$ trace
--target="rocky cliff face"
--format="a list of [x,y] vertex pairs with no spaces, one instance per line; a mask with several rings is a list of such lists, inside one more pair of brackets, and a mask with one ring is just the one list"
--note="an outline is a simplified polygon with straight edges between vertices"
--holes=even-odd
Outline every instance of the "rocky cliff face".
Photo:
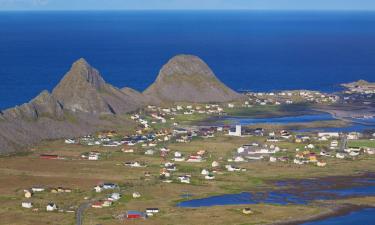
[[58,120],[62,120],[64,118],[64,114],[62,106],[58,102],[48,91],[44,91],[35,98],[28,103],[26,103],[20,106],[17,106],[11,109],[6,110],[3,114],[3,117],[9,119],[15,119],[36,120],[39,118],[44,117],[54,118]]
[[240,98],[241,95],[230,89],[218,79],[208,65],[199,58],[191,55],[180,55],[171,59],[167,64],[162,67],[156,80],[143,94],[156,103],[165,102],[194,102],[198,103],[213,102],[226,102],[235,100]]
[[65,109],[75,112],[79,112],[95,114],[118,114],[135,110],[144,104],[143,98],[134,98],[130,95],[106,83],[98,71],[87,63],[83,58],[74,63],[70,70],[52,92],[53,97],[55,97]]
[[[88,134],[101,129],[108,129],[115,127],[124,122],[123,119],[115,117],[119,114],[132,111],[144,106],[146,102],[142,94],[127,88],[123,90],[118,89],[106,83],[98,71],[89,65],[84,59],[80,59],[73,64],[70,70],[56,87],[51,94],[47,91],[44,91],[28,103],[0,112],[0,154],[12,153],[18,150],[25,150],[28,145],[34,144],[42,140],[51,139],[74,137]],[[105,120],[101,119],[101,115],[107,115],[112,116],[112,120]]]
[[[168,102],[223,102],[235,100],[241,96],[220,82],[208,66],[198,57],[187,55],[181,55],[173,58],[162,68],[154,84],[149,87],[143,94],[129,88],[119,89],[105,82],[98,70],[92,67],[83,59],[76,61],[69,71],[51,93],[44,91],[28,103],[0,112],[0,154],[9,153],[19,150],[26,150],[27,146],[32,145],[42,140],[75,137],[91,133],[97,130],[108,129],[121,125],[126,126],[128,122],[117,116],[138,109],[150,103],[157,104]],[[109,120],[101,119],[103,115],[111,116]]]

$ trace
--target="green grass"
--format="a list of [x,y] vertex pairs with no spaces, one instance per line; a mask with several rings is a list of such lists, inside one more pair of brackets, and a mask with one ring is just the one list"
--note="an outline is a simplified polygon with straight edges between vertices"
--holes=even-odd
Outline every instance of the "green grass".
[[248,108],[236,107],[238,108],[230,108],[225,110],[229,116],[233,116],[244,117],[250,116],[262,118],[263,117],[278,116],[295,115],[306,114],[309,110],[310,112],[309,105],[305,104],[292,104],[290,105],[263,105],[265,106],[258,105]]
[[353,141],[349,141],[349,144],[348,142],[349,147],[364,147],[375,148],[375,141],[367,140],[355,140]]

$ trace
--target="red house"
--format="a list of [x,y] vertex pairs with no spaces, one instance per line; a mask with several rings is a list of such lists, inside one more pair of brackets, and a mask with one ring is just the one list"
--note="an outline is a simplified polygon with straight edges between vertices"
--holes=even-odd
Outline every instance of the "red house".
[[137,211],[127,211],[127,219],[135,219],[146,218],[145,214],[141,212]]
[[43,154],[39,156],[41,157],[39,158],[44,159],[58,159],[59,158],[58,155]]

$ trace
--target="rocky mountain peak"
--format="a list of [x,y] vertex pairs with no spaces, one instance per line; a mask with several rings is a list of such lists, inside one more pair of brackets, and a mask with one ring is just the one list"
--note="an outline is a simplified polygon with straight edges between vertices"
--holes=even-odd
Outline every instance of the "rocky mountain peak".
[[93,68],[85,59],[81,58],[74,63],[69,71],[55,88],[52,93],[52,94],[61,104],[65,109],[75,112],[79,112],[97,114],[116,114],[131,111],[136,109],[143,104],[132,98],[111,85],[106,83],[97,69]]
[[162,102],[193,102],[197,103],[214,102],[226,102],[235,100],[240,98],[241,95],[232,90],[224,84],[218,79],[210,68],[203,60],[196,56],[190,55],[178,55],[169,60],[161,69],[156,80],[143,94],[156,104]]
[[99,90],[102,89],[105,84],[104,80],[98,71],[89,64],[84,58],[80,58],[80,59],[73,63],[73,64],[70,70],[65,76],[61,82],[60,85],[64,84],[71,85],[82,83],[86,83],[90,85],[94,88]]
[[159,74],[159,78],[165,78],[173,76],[191,76],[198,75],[204,77],[211,78],[215,78],[215,76],[213,72],[209,67],[203,60],[196,56],[190,55],[177,55],[168,61],[162,68]]

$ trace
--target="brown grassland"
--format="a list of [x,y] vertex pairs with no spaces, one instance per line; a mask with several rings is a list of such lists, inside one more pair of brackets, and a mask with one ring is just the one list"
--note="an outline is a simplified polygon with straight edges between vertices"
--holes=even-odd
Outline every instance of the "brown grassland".
[[[120,185],[123,198],[109,208],[97,209],[90,208],[84,212],[84,225],[99,224],[107,225],[118,224],[158,224],[162,225],[175,224],[227,224],[271,224],[287,220],[296,220],[331,211],[329,206],[318,202],[307,205],[288,205],[284,206],[264,204],[250,206],[255,213],[251,215],[244,215],[241,211],[245,206],[222,206],[194,209],[176,207],[177,202],[183,200],[181,195],[185,193],[191,193],[194,199],[219,194],[261,190],[270,185],[268,181],[292,178],[306,178],[343,175],[353,175],[367,171],[375,172],[374,157],[363,156],[358,160],[343,160],[329,159],[327,167],[321,168],[311,165],[300,166],[282,162],[270,163],[265,161],[239,164],[242,168],[246,168],[247,172],[231,173],[224,171],[216,175],[216,181],[205,181],[200,173],[201,169],[210,167],[212,161],[217,160],[223,166],[236,149],[243,144],[255,141],[262,141],[264,138],[252,137],[235,138],[221,135],[214,138],[206,139],[198,138],[187,144],[172,143],[167,146],[173,151],[180,151],[188,155],[202,149],[209,153],[206,162],[196,163],[179,162],[174,176],[187,173],[192,175],[192,184],[169,183],[163,183],[159,181],[159,172],[164,159],[158,156],[145,156],[138,146],[136,153],[122,153],[119,148],[96,147],[77,145],[67,145],[61,140],[43,142],[34,148],[31,154],[0,158],[0,205],[0,224],[8,224],[37,225],[41,224],[66,225],[75,224],[75,213],[46,212],[45,207],[48,202],[54,202],[62,209],[76,208],[79,204],[89,201],[84,199],[99,199],[104,197],[106,193],[94,194],[93,187],[101,182],[113,182]],[[161,209],[160,213],[145,220],[119,221],[113,217],[128,210],[143,210],[148,207],[156,207]],[[47,192],[37,193],[29,200],[23,199],[23,190],[34,186],[57,187],[61,186],[73,189],[73,193],[53,193]],[[89,161],[80,159],[80,154],[89,151],[99,151],[104,155],[100,161]],[[131,168],[123,166],[123,162],[134,160],[147,163],[147,168]],[[63,160],[54,160],[40,159],[39,155],[46,153],[57,154],[66,158]],[[21,201],[32,201],[39,212],[21,208]],[[277,145],[283,148],[288,148],[291,155],[295,148],[302,146],[288,142],[282,142]],[[345,200],[355,204],[362,203],[375,204],[375,198],[367,198],[363,200]],[[138,199],[132,199],[131,194],[136,191],[140,192],[142,196]],[[147,179],[143,176],[146,171],[151,172],[151,177]]]

